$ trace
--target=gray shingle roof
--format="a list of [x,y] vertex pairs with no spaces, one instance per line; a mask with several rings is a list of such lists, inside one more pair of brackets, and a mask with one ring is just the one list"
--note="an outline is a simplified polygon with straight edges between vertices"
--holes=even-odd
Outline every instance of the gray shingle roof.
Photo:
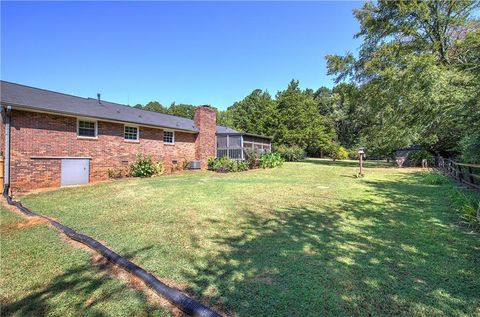
[[216,129],[216,133],[226,134],[231,133],[239,133],[239,132],[228,127],[224,126],[217,126]]
[[[99,104],[97,99],[91,98],[85,98],[23,85],[4,81],[0,81],[0,99],[2,104],[8,104],[17,107],[29,109],[63,114],[88,117],[139,124],[142,125],[155,126],[193,132],[198,132],[198,128],[194,127],[194,121],[186,118],[149,111],[135,108],[125,105],[114,103],[102,100]],[[217,126],[216,133],[238,133],[238,131],[232,129],[224,126]]]
[[8,104],[16,107],[49,112],[117,121],[133,123],[142,125],[155,126],[193,132],[199,132],[192,120],[180,117],[135,108],[102,100],[99,104],[97,99],[91,98],[84,98],[27,86],[4,81],[0,81],[0,99],[2,104]]

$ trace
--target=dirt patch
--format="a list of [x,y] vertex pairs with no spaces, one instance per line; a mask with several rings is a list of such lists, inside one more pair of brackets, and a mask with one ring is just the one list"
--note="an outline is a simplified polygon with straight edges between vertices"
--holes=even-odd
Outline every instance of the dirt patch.
[[38,217],[30,217],[24,221],[2,225],[2,229],[11,230],[27,228],[32,226],[48,224],[48,222],[46,219]]
[[0,200],[1,200],[1,203],[4,208],[18,215],[23,218],[27,219],[32,218],[24,214],[14,206],[13,205],[9,205],[7,201],[2,197]]
[[66,235],[62,232],[59,232],[59,237],[60,235],[61,240],[70,245],[76,248],[81,249],[91,254],[99,254],[92,250],[91,248],[84,244],[71,239]]
[[[148,301],[152,304],[156,304],[168,309],[174,316],[188,316],[180,310],[165,299],[157,294],[147,286],[145,284],[142,280],[127,271],[108,261],[104,257],[97,253],[96,253],[91,256],[91,261],[97,266],[101,269],[107,271],[108,274],[127,283],[130,287],[140,291],[144,292],[147,296]],[[167,283],[170,287],[174,287],[181,290],[173,285]]]
[[251,278],[248,280],[255,282],[260,282],[265,284],[270,285],[273,283],[273,279],[271,277],[265,276],[256,276]]

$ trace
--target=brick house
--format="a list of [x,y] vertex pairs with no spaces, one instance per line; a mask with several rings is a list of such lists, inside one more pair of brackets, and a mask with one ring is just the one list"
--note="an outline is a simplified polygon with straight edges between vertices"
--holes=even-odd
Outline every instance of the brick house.
[[[4,160],[4,178],[5,188],[13,192],[107,180],[109,169],[127,167],[134,161],[137,153],[147,154],[163,162],[168,171],[187,162],[199,161],[202,169],[206,168],[208,158],[217,155],[217,134],[222,141],[225,137],[238,138],[254,138],[254,136],[216,125],[216,115],[214,110],[206,106],[200,106],[196,108],[194,120],[148,111],[93,98],[84,98],[3,81],[0,85],[2,123],[0,129],[0,147]],[[270,138],[257,136],[249,146],[270,151]]]

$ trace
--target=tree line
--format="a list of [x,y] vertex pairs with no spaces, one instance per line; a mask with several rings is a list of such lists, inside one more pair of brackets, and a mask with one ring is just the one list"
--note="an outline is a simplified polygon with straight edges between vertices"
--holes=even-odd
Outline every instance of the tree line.
[[[267,91],[256,89],[242,100],[235,103],[223,111],[217,111],[217,123],[252,133],[273,136],[275,145],[300,146],[310,155],[315,156],[330,154],[342,147],[355,151],[360,147],[365,147],[369,156],[390,157],[396,149],[418,143],[431,153],[451,157],[458,157],[466,162],[480,163],[480,22],[473,14],[479,7],[479,1],[386,1],[368,2],[353,12],[360,25],[360,32],[353,36],[363,39],[358,54],[326,55],[328,75],[334,76],[336,84],[333,88],[301,89],[297,80],[292,80],[284,90],[277,92],[274,97]],[[193,118],[193,105],[174,104],[167,108],[153,101],[142,108]]]

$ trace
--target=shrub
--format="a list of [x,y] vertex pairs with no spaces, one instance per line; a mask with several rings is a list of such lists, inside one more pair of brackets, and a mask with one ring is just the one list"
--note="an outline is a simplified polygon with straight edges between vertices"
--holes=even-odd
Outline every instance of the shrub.
[[155,164],[154,165],[154,174],[156,175],[160,175],[164,174],[165,170],[165,168],[163,162],[160,162],[160,161]]
[[452,186],[452,190],[449,195],[451,200],[452,207],[461,215],[462,219],[471,224],[478,226],[480,226],[480,199],[477,193],[468,191],[462,190]]
[[131,164],[130,168],[131,174],[134,177],[149,177],[155,174],[155,166],[153,163],[151,156],[139,153],[139,154],[136,155],[136,160],[135,162]]
[[295,145],[293,146],[279,145],[281,146],[275,147],[275,152],[280,154],[280,155],[286,162],[300,161],[304,159],[306,155],[305,150],[300,147]]
[[344,148],[343,147],[338,145],[334,145],[331,150],[330,153],[330,159],[331,157],[333,161],[338,160],[343,160],[348,158],[349,154],[349,152]]
[[185,158],[182,163],[182,169],[185,170],[189,169],[190,165],[189,160],[188,162]]
[[249,168],[252,169],[257,168],[261,154],[260,152],[252,149],[245,149],[244,156],[245,154],[245,160],[247,163]]
[[434,158],[432,154],[427,151],[422,149],[422,150],[415,151],[411,153],[408,155],[408,159],[412,161],[414,166],[420,166],[423,159],[427,159],[428,166],[433,166],[434,162]]
[[449,183],[449,181],[447,177],[442,174],[438,172],[427,172],[422,175],[423,177],[422,182],[429,185],[441,185]]
[[447,194],[450,200],[450,206],[455,212],[459,213],[461,218],[466,222],[479,228],[480,228],[480,195],[475,192],[459,188],[456,184],[449,180],[449,178],[438,172],[430,172],[426,173],[422,173],[422,183],[430,185],[446,185],[448,189]]
[[249,169],[249,165],[247,161],[242,161],[232,160],[227,157],[215,158],[212,157],[208,159],[208,169],[211,170],[218,172],[236,172],[245,171]]
[[228,171],[231,172],[236,172],[247,171],[249,168],[248,162],[243,161],[231,160],[228,167]]
[[350,159],[354,160],[358,159],[358,150],[354,149],[347,149],[348,155],[348,159]]
[[273,153],[268,153],[262,154],[259,160],[259,163],[260,167],[265,168],[273,168],[282,165],[284,161],[279,153],[275,153],[271,152]]
[[108,177],[112,179],[116,179],[120,178],[127,177],[129,176],[129,172],[128,167],[120,166],[122,167],[114,167],[110,169],[107,170]]
[[221,158],[210,157],[208,160],[208,169],[216,171],[221,168],[226,168],[228,164],[229,160],[230,161],[228,157],[219,157]]
[[461,154],[461,158],[462,162],[467,163],[476,164],[480,164],[480,132],[476,132],[466,136],[461,140],[459,146],[459,150]]

